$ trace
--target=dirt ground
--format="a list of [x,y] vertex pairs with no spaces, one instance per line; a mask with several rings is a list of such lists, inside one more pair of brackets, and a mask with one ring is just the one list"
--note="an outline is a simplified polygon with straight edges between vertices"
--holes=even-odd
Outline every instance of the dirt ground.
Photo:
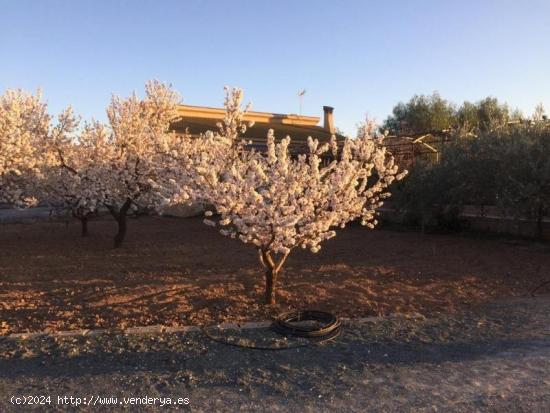
[[78,223],[49,222],[0,225],[0,335],[19,332],[66,330],[85,328],[122,328],[160,324],[169,326],[266,319],[285,309],[309,308],[326,309],[344,317],[360,317],[398,312],[430,315],[455,311],[467,304],[525,294],[550,275],[550,246],[528,242],[455,235],[423,235],[418,233],[383,230],[368,230],[358,226],[351,226],[326,243],[319,254],[298,251],[289,258],[279,282],[277,293],[278,305],[262,306],[263,273],[254,248],[222,236],[202,223],[200,219],[154,218],[130,219],[127,243],[117,251],[111,248],[115,225],[109,220],[91,221],[89,238],[80,238]]
[[[497,300],[451,314],[440,314],[431,318],[396,316],[372,319],[366,322],[344,322],[342,336],[320,345],[274,351],[259,351],[220,344],[199,333],[119,334],[115,333],[76,336],[44,335],[26,339],[0,338],[0,412],[39,411],[80,411],[109,412],[121,410],[151,412],[172,411],[217,412],[396,412],[451,412],[456,413],[489,412],[546,413],[550,411],[550,294],[535,298],[529,297]],[[270,329],[224,331],[224,335],[255,341],[281,338]],[[147,397],[155,402],[130,401]],[[181,405],[177,400],[185,398],[190,404]],[[22,404],[32,396],[34,405]]]

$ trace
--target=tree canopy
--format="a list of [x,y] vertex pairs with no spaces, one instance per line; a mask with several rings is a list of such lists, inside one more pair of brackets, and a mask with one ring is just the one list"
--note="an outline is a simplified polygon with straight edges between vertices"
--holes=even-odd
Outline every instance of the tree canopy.
[[392,114],[385,121],[382,127],[391,133],[400,135],[407,134],[420,134],[434,131],[453,130],[463,133],[476,133],[490,131],[504,125],[509,121],[521,118],[521,113],[517,110],[511,110],[507,104],[501,103],[495,97],[488,97],[475,103],[467,101],[459,106],[441,97],[439,93],[435,92],[431,95],[415,95],[406,103],[400,102],[393,109]]

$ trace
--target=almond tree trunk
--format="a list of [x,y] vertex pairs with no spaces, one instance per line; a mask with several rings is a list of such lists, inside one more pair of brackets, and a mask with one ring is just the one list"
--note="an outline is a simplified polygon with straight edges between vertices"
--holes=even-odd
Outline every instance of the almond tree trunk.
[[276,303],[275,295],[275,289],[278,276],[288,256],[288,253],[283,255],[278,263],[272,256],[270,250],[265,250],[259,249],[259,255],[260,261],[265,268],[265,281],[266,285],[265,292],[265,304],[271,305]]
[[91,214],[82,211],[81,209],[77,209],[72,211],[72,216],[80,221],[81,225],[81,236],[85,238],[88,234],[88,216]]
[[267,268],[265,275],[266,279],[265,300],[265,304],[275,304],[275,293],[274,295],[276,282],[277,280],[278,272],[273,269]]
[[111,206],[106,206],[117,222],[118,230],[114,238],[114,248],[119,248],[122,244],[126,236],[127,228],[127,223],[126,219],[128,211],[132,203],[132,202],[129,198],[122,206],[118,211],[115,207]]
[[114,238],[114,248],[119,248],[122,244],[125,238],[127,230],[126,219],[126,214],[119,213],[117,217],[116,218],[118,229],[118,230]]
[[88,234],[88,217],[86,216],[84,216],[80,218],[81,224],[81,235],[82,237],[86,237]]

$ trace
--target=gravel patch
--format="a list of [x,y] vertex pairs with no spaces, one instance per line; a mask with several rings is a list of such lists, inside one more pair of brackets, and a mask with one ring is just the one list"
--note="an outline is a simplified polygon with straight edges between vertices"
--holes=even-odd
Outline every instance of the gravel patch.
[[[92,336],[42,336],[25,339],[0,339],[0,412],[21,411],[21,407],[10,404],[10,395],[52,395],[52,403],[47,407],[53,411],[76,411],[76,406],[57,405],[57,396],[92,397],[128,397],[189,398],[189,405],[151,406],[98,406],[80,405],[77,410],[88,411],[138,410],[146,411],[185,410],[200,411],[274,411],[307,412],[311,411],[460,412],[484,411],[547,412],[550,406],[550,296],[494,302],[459,313],[428,318],[420,316],[400,316],[345,323],[342,335],[332,342],[314,346],[277,351],[262,351],[239,348],[213,342],[199,332],[168,332],[152,334],[100,334]],[[285,341],[267,328],[251,329],[224,329],[217,332],[227,339],[261,344]],[[36,411],[45,411],[43,406],[26,407]]]

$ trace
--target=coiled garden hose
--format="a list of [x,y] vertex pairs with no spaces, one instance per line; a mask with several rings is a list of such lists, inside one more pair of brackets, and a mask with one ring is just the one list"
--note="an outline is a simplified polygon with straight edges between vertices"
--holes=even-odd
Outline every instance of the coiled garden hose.
[[339,319],[335,316],[327,312],[311,310],[286,312],[275,318],[272,324],[273,330],[282,335],[286,336],[306,338],[311,339],[304,343],[290,344],[286,346],[265,346],[232,342],[212,334],[207,327],[202,329],[203,333],[210,339],[219,343],[237,347],[260,350],[281,350],[305,347],[323,343],[334,339],[340,335],[341,329],[341,324]]

